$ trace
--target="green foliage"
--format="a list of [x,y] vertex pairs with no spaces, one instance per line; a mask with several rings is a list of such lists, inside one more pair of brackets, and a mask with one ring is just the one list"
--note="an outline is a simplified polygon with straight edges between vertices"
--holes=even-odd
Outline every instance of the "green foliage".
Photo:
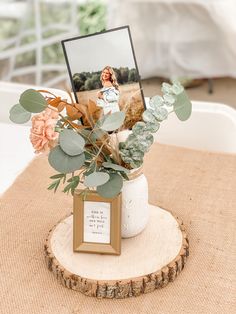
[[94,173],[87,175],[89,176],[85,176],[84,185],[88,187],[97,187],[104,184],[108,181],[110,177],[108,173],[104,172],[92,172]]
[[85,35],[93,33],[102,31],[106,29],[106,18],[107,10],[105,4],[100,1],[90,1],[92,0],[88,1],[84,4],[80,5],[79,12],[79,27],[81,35]]
[[[87,168],[88,169],[84,172],[84,176],[87,176],[95,172],[96,170],[96,163],[94,161],[90,162],[88,162],[86,161],[85,165]],[[86,159],[87,161],[87,158]]]
[[10,115],[9,117],[11,121],[18,124],[22,124],[28,121],[31,117],[31,113],[25,110],[20,104],[15,104],[10,110]]
[[76,91],[81,91],[81,89],[84,85],[85,81],[84,81],[80,78],[80,74],[75,75],[73,77],[73,81],[74,87]]
[[107,131],[112,131],[116,130],[120,127],[121,127],[125,119],[125,113],[123,112],[115,112],[111,114],[105,116],[105,119],[100,127],[102,130]]
[[46,109],[47,105],[47,103],[44,97],[40,93],[33,89],[27,89],[21,94],[20,99],[19,101],[21,106],[27,111],[33,113],[37,113],[41,112]]
[[129,72],[128,77],[128,81],[131,82],[138,82],[139,79],[138,74],[136,69],[131,69]]
[[130,172],[129,170],[119,165],[109,162],[105,162],[101,165],[105,168],[112,169],[116,171],[123,172],[127,174]]
[[182,121],[186,120],[190,117],[191,113],[192,107],[191,103],[186,94],[183,88],[179,82],[176,82],[172,85],[163,82],[162,89],[163,97],[159,96],[155,96],[150,99],[150,108],[146,109],[143,114],[143,122],[137,122],[132,129],[132,133],[128,137],[126,141],[119,144],[120,155],[123,161],[131,166],[131,168],[136,168],[140,167],[143,163],[144,154],[148,151],[154,140],[152,133],[154,133],[158,131],[161,122],[165,120],[168,116],[170,112],[175,112],[176,116]]
[[[116,131],[123,125],[125,118],[125,112],[117,112],[105,115],[93,123],[87,125],[79,126],[77,122],[77,118],[74,119],[69,116],[64,116],[60,112],[60,118],[56,125],[59,135],[58,145],[50,150],[48,158],[49,163],[58,173],[50,177],[54,181],[49,185],[48,189],[56,192],[61,183],[65,185],[63,190],[64,192],[73,194],[79,183],[83,183],[86,187],[86,191],[93,187],[100,195],[107,198],[113,198],[122,191],[123,180],[128,180],[129,169],[134,169],[142,166],[145,153],[147,153],[154,141],[153,133],[158,131],[161,122],[165,120],[171,112],[174,112],[180,120],[184,120],[188,119],[191,113],[191,103],[188,98],[182,87],[179,83],[169,84],[163,84],[162,88],[164,96],[154,96],[150,101],[150,107],[143,114],[143,121],[139,121],[133,126],[132,131],[125,142],[119,143],[119,150],[111,139],[111,133]],[[49,106],[44,97],[37,91],[31,89],[25,91],[20,98],[20,103],[12,107],[10,111],[10,117],[13,122],[20,123],[27,121],[30,117],[32,112],[40,112]],[[83,114],[87,117],[94,109],[96,112],[96,106],[90,103],[87,111]],[[60,98],[55,97],[50,104],[56,106],[61,104]],[[71,172],[71,177],[66,181],[66,175]],[[86,74],[80,76],[81,81],[85,79]]]
[[143,120],[147,123],[155,123],[155,119],[156,121],[154,114],[153,116],[153,111],[150,109],[148,109],[144,111],[143,116]]
[[126,142],[122,143],[120,143],[119,147],[120,151],[120,155],[122,159],[125,163],[130,164],[131,168],[137,168],[141,166],[143,162],[144,154],[148,151],[154,140],[152,134],[151,134],[143,129],[143,133],[141,134],[132,134],[128,137]]
[[67,154],[71,156],[75,156],[80,154],[84,151],[85,141],[82,136],[75,132],[74,130],[70,129],[65,129],[60,133],[59,138],[59,143],[62,150]]
[[50,177],[50,179],[56,180],[50,184],[48,188],[48,190],[54,190],[54,194],[56,192],[61,182],[62,179],[64,184],[65,183],[66,177],[66,176],[67,175],[63,174],[59,173],[61,174],[57,174]]
[[63,190],[64,193],[69,193],[70,191],[73,196],[75,190],[79,184],[80,180],[80,176],[73,176],[68,180],[66,181],[70,184],[67,184]]
[[85,161],[85,157],[84,153],[75,156],[71,156],[67,154],[61,149],[59,145],[58,145],[51,150],[48,157],[49,164],[57,171],[65,174],[73,172],[79,169],[83,166]]
[[85,83],[84,86],[84,90],[91,90],[96,89],[95,86],[93,78],[88,78]]
[[53,183],[49,185],[48,190],[54,190],[54,194],[56,192],[58,188],[60,183],[60,179],[57,179],[57,180],[53,182]]
[[[71,175],[73,176],[69,179],[67,181],[68,184],[64,187],[63,192],[65,193],[69,193],[70,191],[73,196],[74,192],[78,185],[80,181],[80,176],[75,176]],[[64,185],[65,181],[66,181],[66,174],[57,174],[50,177],[52,179],[56,179],[53,183],[49,185],[48,190],[54,190],[54,194],[56,192],[62,180]]]
[[129,75],[129,71],[128,67],[122,67],[118,70],[120,70],[121,77],[122,79],[122,83],[124,84],[128,82]]
[[115,74],[116,72],[116,77],[119,85],[120,84],[127,84],[132,83],[140,81],[139,80],[137,72],[138,71],[134,68],[129,69],[128,67],[122,67],[118,68],[114,68]]
[[184,121],[185,121],[190,117],[192,110],[192,105],[185,92],[186,91],[184,91],[177,95],[176,94],[176,99],[174,105],[174,109],[175,113],[179,119],[179,120]]
[[94,141],[98,140],[103,137],[107,134],[106,131],[105,131],[99,128],[102,126],[98,126],[98,123],[92,131],[92,135],[91,133],[90,138],[93,142]]
[[[77,6],[77,23],[80,34],[84,35],[105,30],[106,26],[106,16],[107,12],[106,5],[101,0],[95,1],[90,0],[85,3]],[[45,28],[56,21],[62,24],[68,23],[71,16],[71,10],[70,5],[57,3],[54,5],[41,2],[40,8],[43,28]],[[43,48],[43,63],[48,64],[64,64],[64,57],[60,41],[59,42]],[[16,19],[8,18],[7,17],[0,20],[0,41],[17,35],[21,25]],[[17,67],[34,65],[36,61],[36,56],[34,51],[29,51],[31,52],[24,53],[17,56]],[[27,28],[32,29],[35,27],[35,22],[33,14],[24,17],[24,24]],[[22,44],[29,44],[35,42],[36,38],[30,34],[22,38]],[[57,28],[56,30],[44,31],[43,36],[44,38],[58,34],[59,30]],[[56,71],[48,75],[57,75]]]
[[173,106],[174,111],[179,120],[183,121],[187,120],[190,116],[192,111],[192,105],[183,87],[180,83],[180,82],[176,81],[172,85],[165,83],[163,83],[162,87],[162,91],[164,94],[163,98],[166,105]]
[[123,184],[123,179],[119,174],[115,173],[110,173],[110,176],[109,181],[108,181],[104,184],[97,187],[97,189],[96,189],[99,195],[105,198],[112,198],[118,195],[120,192],[122,188]]
[[60,179],[58,178],[63,179],[65,180],[66,179],[66,175],[61,173],[59,174],[57,174],[50,177],[50,179]]

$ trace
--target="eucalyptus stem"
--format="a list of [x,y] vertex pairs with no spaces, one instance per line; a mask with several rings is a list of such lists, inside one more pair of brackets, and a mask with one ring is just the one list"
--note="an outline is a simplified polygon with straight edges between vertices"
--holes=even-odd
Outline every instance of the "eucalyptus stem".
[[[95,163],[101,152],[103,155],[104,157],[104,154],[102,153],[102,148],[107,144],[106,140],[104,140],[104,141],[100,148],[99,149],[99,150],[95,158]],[[109,140],[109,139],[110,138],[106,139]]]
[[99,130],[99,128],[93,128],[90,132],[88,136],[89,140],[91,135],[91,134],[97,130]]

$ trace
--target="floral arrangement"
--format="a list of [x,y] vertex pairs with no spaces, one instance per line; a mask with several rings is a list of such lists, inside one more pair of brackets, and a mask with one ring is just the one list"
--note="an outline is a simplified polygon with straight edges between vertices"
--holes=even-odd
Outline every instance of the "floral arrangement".
[[153,133],[157,132],[162,121],[168,118],[168,115],[174,112],[181,121],[187,120],[191,114],[192,105],[180,83],[176,82],[173,84],[163,83],[162,88],[163,96],[155,96],[150,99],[150,107],[143,112],[141,121],[136,122],[130,130],[124,130],[125,112],[121,111],[103,115],[101,108],[91,101],[87,105],[75,103],[69,92],[70,101],[64,100],[48,91],[28,89],[21,94],[18,104],[14,105],[10,111],[10,119],[16,123],[25,123],[31,119],[32,125],[30,139],[36,153],[49,152],[48,157],[49,164],[58,172],[50,178],[54,180],[47,189],[56,191],[60,185],[64,184],[64,191],[73,193],[81,182],[84,186],[84,193],[91,189],[96,189],[97,193],[103,197],[108,198],[114,197],[122,190],[123,180],[129,180],[129,171],[141,167],[145,153],[149,150],[154,140]]

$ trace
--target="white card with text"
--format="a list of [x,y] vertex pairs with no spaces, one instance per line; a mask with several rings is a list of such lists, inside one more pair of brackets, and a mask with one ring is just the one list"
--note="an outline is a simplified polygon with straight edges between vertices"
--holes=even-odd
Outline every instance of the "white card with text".
[[84,242],[101,243],[107,244],[110,243],[110,230],[111,208],[110,203],[100,202],[85,201],[84,204]]

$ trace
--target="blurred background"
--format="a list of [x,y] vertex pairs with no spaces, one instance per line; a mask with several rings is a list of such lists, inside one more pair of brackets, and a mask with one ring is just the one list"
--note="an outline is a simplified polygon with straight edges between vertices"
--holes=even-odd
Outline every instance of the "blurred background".
[[110,1],[102,0],[0,0],[0,81],[24,83],[64,89],[65,85],[70,85],[64,57],[60,41],[67,38],[98,32],[111,28],[126,25],[130,25],[132,37],[143,88],[145,96],[151,96],[160,92],[160,82],[178,79],[187,87],[191,99],[220,102],[236,107],[235,94],[236,80],[236,0],[114,0]]
[[69,96],[64,90],[71,87],[61,44],[61,40],[97,32],[126,25],[130,26],[133,42],[144,94],[147,97],[160,94],[161,82],[178,79],[188,88],[187,92],[193,104],[192,118],[181,124],[174,115],[170,115],[156,135],[154,140],[160,143],[210,151],[236,153],[236,37],[236,0],[93,0],[0,0],[0,95],[1,99],[0,112],[0,144],[1,152],[0,171],[1,175],[0,194],[11,185],[15,178],[34,156],[29,138],[30,121],[23,125],[15,125],[9,121],[9,109],[19,101],[20,94],[31,85],[41,86],[45,89],[58,88],[53,93],[64,98]]

